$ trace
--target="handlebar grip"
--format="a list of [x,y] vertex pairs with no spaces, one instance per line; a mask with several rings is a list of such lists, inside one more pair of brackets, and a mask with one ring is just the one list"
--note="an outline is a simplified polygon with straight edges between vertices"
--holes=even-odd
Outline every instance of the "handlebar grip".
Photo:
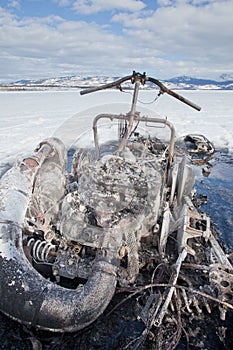
[[117,80],[111,83],[110,83],[95,87],[80,91],[81,96],[82,95],[94,92],[101,90],[102,90],[115,87],[120,87],[120,84],[128,80],[131,80],[133,76],[134,75],[130,75]]
[[202,110],[201,109],[201,107],[199,106],[187,99],[175,92],[169,89],[168,89],[167,93],[172,96],[184,103],[197,110],[198,111]]
[[87,88],[89,89],[82,90],[80,91],[80,95],[83,95],[94,92],[104,89],[106,89],[106,87],[104,88],[100,86],[99,87]]
[[159,87],[163,93],[167,93],[177,99],[193,108],[200,112],[201,108],[201,107],[192,102],[175,92],[169,89],[158,80],[150,77],[147,77],[146,81],[147,80],[153,83]]

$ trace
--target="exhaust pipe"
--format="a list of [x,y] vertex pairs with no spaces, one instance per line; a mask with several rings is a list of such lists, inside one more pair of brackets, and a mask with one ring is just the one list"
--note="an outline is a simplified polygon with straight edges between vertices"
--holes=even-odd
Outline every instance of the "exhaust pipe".
[[[33,156],[26,159],[21,163],[14,166],[1,178],[0,185],[0,273],[1,277],[0,292],[0,310],[11,318],[21,323],[44,330],[60,332],[73,332],[84,328],[97,319],[106,308],[114,295],[117,279],[118,259],[116,250],[113,243],[116,239],[116,232],[112,229],[107,230],[108,239],[107,248],[100,252],[95,259],[93,270],[85,284],[79,286],[74,290],[64,288],[49,281],[39,274],[30,263],[24,254],[22,236],[25,217],[29,204],[33,199],[32,191],[37,191],[36,184],[36,178],[42,168],[48,166],[52,180],[46,183],[51,186],[48,190],[48,201],[54,202],[63,196],[65,188],[61,194],[61,184],[64,180],[67,159],[65,147],[59,139],[51,138],[41,143]],[[55,210],[51,215],[56,215]],[[56,176],[52,176],[53,172]]]

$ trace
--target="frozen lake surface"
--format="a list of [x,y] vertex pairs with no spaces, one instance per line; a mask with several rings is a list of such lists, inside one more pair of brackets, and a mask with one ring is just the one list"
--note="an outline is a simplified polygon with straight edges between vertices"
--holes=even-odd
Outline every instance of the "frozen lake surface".
[[[117,91],[105,91],[83,96],[80,96],[79,91],[45,91],[41,92],[33,91],[25,91],[21,92],[0,92],[0,164],[15,160],[15,157],[22,155],[26,152],[32,150],[39,141],[46,137],[53,135],[59,127],[75,114],[81,111],[97,105],[126,102],[130,103],[131,92],[121,93]],[[178,137],[190,133],[198,133],[203,134],[213,142],[216,148],[226,149],[233,151],[233,91],[180,91],[179,93],[202,107],[202,111],[198,112],[186,105],[167,95],[162,95],[154,104],[148,104],[156,97],[157,91],[142,91],[139,95],[139,99],[145,103],[140,106],[155,110],[160,114],[167,117],[175,126]],[[82,128],[90,125],[90,121],[88,118],[80,120],[80,125],[77,125],[77,135],[81,124]]]

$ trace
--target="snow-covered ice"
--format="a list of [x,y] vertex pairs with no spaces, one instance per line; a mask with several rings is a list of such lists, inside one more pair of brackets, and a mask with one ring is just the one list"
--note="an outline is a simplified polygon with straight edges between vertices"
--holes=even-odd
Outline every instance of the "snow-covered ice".
[[[121,93],[117,91],[108,91],[98,92],[88,95],[80,96],[79,91],[24,91],[22,92],[0,92],[0,103],[1,107],[0,114],[0,164],[10,162],[24,154],[32,151],[39,141],[56,133],[57,129],[65,127],[67,120],[77,113],[96,105],[126,102],[130,102],[131,97],[129,93]],[[155,110],[163,116],[165,116],[174,123],[178,137],[190,133],[199,133],[203,134],[212,141],[217,148],[226,148],[233,151],[233,91],[179,91],[179,93],[202,107],[200,112],[196,111],[168,95],[162,95],[154,104],[148,104],[156,97],[157,91],[141,91],[139,95],[139,100],[145,103],[144,107]],[[85,115],[85,119],[81,117],[79,125],[76,125],[77,135],[80,129],[84,130],[86,126],[90,126],[91,121]]]

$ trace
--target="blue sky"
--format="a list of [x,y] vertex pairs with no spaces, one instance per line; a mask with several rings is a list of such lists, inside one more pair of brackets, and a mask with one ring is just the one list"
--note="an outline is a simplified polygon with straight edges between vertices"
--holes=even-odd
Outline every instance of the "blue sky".
[[99,24],[104,24],[109,23],[109,20],[113,15],[122,11],[132,12],[144,9],[151,10],[157,8],[157,1],[151,0],[147,1],[135,0],[126,0],[122,1],[114,0],[101,1],[95,0],[92,1],[88,0],[75,1],[63,0],[10,0],[2,0],[0,3],[2,7],[10,10],[21,17],[44,17],[54,15],[60,16],[67,20],[72,20],[76,21],[81,20],[91,22],[95,22]]
[[0,0],[0,82],[13,81],[21,79],[33,79],[69,75],[108,75],[119,76],[130,73],[134,70],[145,71],[149,74],[161,79],[182,75],[217,79],[222,73],[233,74],[233,27],[232,23],[233,5],[233,0],[46,0]]

